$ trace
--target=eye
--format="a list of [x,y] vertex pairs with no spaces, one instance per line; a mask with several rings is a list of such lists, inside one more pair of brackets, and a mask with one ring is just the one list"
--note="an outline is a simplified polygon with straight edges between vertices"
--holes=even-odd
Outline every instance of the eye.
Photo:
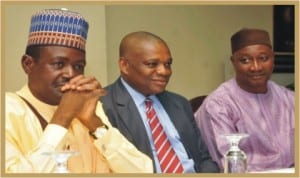
[[60,69],[64,66],[64,62],[62,61],[57,61],[53,63],[52,62],[52,66],[56,69]]
[[77,64],[74,66],[75,70],[82,71],[80,72],[84,71],[85,65],[86,64],[80,63],[78,64]]
[[159,64],[156,62],[146,62],[145,65],[150,68],[154,68]]
[[260,55],[258,58],[259,60],[264,62],[269,60],[270,57],[267,55]]
[[243,64],[248,64],[250,62],[251,58],[247,56],[241,56],[243,57],[239,57],[238,60],[240,62]]
[[168,61],[170,62],[165,63],[165,67],[170,68],[171,68],[172,62],[173,61]]

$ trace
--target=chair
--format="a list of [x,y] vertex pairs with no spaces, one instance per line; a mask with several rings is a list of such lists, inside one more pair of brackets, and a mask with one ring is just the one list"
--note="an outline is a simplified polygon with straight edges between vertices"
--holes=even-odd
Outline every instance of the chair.
[[191,99],[189,101],[191,105],[193,112],[195,113],[202,103],[207,96],[208,95],[201,95],[203,96],[198,96]]

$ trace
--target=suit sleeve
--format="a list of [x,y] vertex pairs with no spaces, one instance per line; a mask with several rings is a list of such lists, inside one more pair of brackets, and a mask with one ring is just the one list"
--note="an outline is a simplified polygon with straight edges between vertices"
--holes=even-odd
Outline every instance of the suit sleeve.
[[185,111],[187,111],[187,115],[190,121],[194,134],[195,142],[190,144],[195,144],[194,147],[198,149],[195,150],[194,148],[189,148],[192,150],[194,157],[196,172],[207,173],[218,173],[221,171],[220,170],[216,162],[212,160],[212,158],[205,143],[201,134],[198,128],[197,127],[196,123],[191,106],[190,107],[189,102],[186,101],[185,107]]
[[98,104],[97,113],[105,124],[109,127],[108,131],[100,138],[96,139],[94,143],[99,150],[99,151],[103,153],[109,164],[111,169],[115,172],[124,173],[153,173],[153,167],[152,160],[148,156],[141,152],[121,134],[118,129],[112,127],[103,111],[101,104]]

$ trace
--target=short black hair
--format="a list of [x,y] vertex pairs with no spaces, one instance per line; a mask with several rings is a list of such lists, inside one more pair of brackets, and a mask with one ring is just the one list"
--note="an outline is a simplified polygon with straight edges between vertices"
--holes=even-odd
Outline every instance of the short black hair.
[[28,46],[25,51],[25,55],[26,54],[30,56],[36,60],[40,58],[40,54],[41,48],[40,46]]

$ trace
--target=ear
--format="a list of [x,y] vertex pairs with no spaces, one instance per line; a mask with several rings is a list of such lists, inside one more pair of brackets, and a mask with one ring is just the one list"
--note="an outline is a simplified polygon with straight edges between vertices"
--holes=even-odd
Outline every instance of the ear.
[[119,62],[119,67],[121,71],[121,73],[127,75],[128,73],[128,64],[129,66],[128,61],[125,57],[121,57],[120,56],[119,60],[118,64]]
[[230,56],[230,61],[233,62],[233,56]]
[[234,61],[233,55],[231,55],[230,59],[232,64]]
[[23,69],[24,70],[26,74],[30,74],[32,71],[35,64],[35,60],[30,56],[25,54],[24,56],[23,54],[21,61]]
[[271,56],[272,54],[272,61],[273,59],[272,64],[272,73],[274,71],[275,65],[275,55],[273,51],[272,50]]

